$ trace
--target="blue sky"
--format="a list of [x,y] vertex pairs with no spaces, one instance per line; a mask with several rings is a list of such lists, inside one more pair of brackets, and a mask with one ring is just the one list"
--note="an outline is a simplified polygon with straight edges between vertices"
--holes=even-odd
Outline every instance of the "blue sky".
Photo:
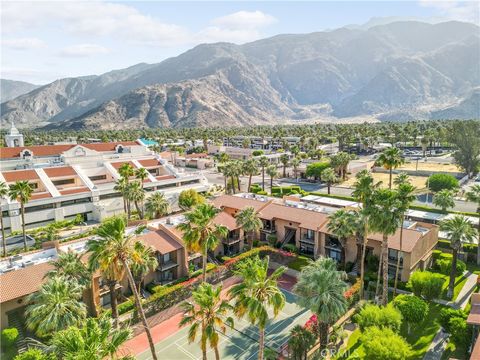
[[200,43],[226,41],[239,44],[282,33],[304,33],[329,30],[351,24],[363,24],[373,17],[417,17],[428,20],[439,19],[478,22],[478,3],[459,1],[421,0],[417,1],[324,1],[312,2],[266,1],[259,2],[239,1],[208,2],[198,1],[183,2],[137,1],[34,1],[2,1],[1,22],[1,77],[42,84],[64,77],[97,74],[143,62],[154,63],[178,54]]

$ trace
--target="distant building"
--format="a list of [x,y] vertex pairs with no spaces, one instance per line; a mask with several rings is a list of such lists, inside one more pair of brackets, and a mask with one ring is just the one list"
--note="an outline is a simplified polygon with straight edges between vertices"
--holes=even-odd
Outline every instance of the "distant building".
[[23,147],[24,145],[24,139],[23,134],[22,134],[18,131],[14,125],[13,121],[11,124],[11,128],[8,134],[5,135],[5,143],[7,147]]

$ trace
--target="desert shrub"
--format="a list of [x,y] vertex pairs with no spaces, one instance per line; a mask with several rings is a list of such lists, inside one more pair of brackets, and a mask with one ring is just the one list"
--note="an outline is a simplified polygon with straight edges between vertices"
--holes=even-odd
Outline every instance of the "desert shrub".
[[444,189],[451,190],[455,189],[459,187],[459,183],[457,179],[453,176],[449,174],[437,173],[439,174],[434,174],[429,177],[428,180],[428,187],[431,191],[436,192],[438,192]]
[[357,323],[362,332],[366,329],[373,326],[380,328],[389,328],[396,332],[400,330],[402,320],[402,316],[399,310],[398,310],[390,304],[384,307],[379,306],[370,304],[368,304],[362,308],[359,313],[354,316],[354,322]]

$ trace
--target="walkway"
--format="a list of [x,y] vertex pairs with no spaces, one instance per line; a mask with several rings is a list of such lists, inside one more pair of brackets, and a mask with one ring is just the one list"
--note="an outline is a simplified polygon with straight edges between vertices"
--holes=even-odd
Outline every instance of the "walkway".
[[434,338],[430,346],[423,359],[424,360],[440,360],[445,349],[448,342],[447,339],[448,341],[449,334],[444,332],[441,328]]
[[459,293],[454,303],[454,307],[462,309],[466,309],[465,308],[469,302],[471,295],[476,287],[478,275],[473,273],[467,272],[466,276],[468,277],[463,287]]

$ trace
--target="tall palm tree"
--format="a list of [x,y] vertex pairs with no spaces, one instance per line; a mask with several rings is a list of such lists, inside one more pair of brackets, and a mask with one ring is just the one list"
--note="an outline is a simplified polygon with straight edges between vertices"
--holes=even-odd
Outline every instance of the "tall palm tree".
[[320,349],[325,349],[328,343],[328,330],[330,325],[346,312],[347,308],[347,303],[344,294],[347,288],[347,284],[345,283],[346,275],[344,271],[337,271],[335,259],[321,257],[314,262],[312,261],[302,268],[299,278],[293,289],[294,293],[299,296],[299,304],[309,309],[317,316],[319,328],[319,333]]
[[236,216],[236,224],[241,227],[248,236],[247,236],[249,247],[251,250],[253,247],[253,243],[254,237],[257,232],[263,228],[263,224],[256,211],[253,207],[244,207]]
[[339,180],[333,168],[328,168],[321,172],[322,181],[323,180],[327,185],[327,191],[329,195],[330,193],[332,183],[333,184]]
[[289,164],[289,158],[288,154],[282,154],[280,157],[280,162],[282,163],[283,167],[283,178],[287,177],[286,176],[286,168]]
[[262,191],[265,191],[265,170],[269,165],[270,164],[268,158],[264,156],[261,156],[259,160],[259,166],[261,167],[262,177]]
[[376,183],[370,173],[366,170],[363,170],[356,174],[356,180],[353,186],[352,196],[363,205],[359,212],[364,224],[364,229],[362,233],[362,246],[360,264],[360,277],[361,281],[360,298],[363,298],[364,286],[363,286],[365,266],[366,247],[368,242],[368,214],[373,203],[372,199],[375,192],[379,187],[381,183]]
[[225,226],[215,224],[214,220],[220,209],[217,208],[210,204],[204,203],[206,204],[200,204],[191,211],[185,214],[185,222],[178,225],[177,228],[183,232],[183,238],[189,251],[196,252],[200,252],[202,255],[202,281],[206,282],[206,271],[208,251],[213,251],[218,245],[220,238],[225,238],[228,234],[228,230]]
[[250,190],[252,180],[252,176],[258,174],[258,161],[254,158],[253,158],[244,162],[243,167],[243,172],[247,175],[249,176],[247,192],[251,191]]
[[120,175],[120,176],[125,178],[128,184],[130,178],[135,175],[135,169],[128,163],[123,163],[118,170],[118,172]]
[[202,352],[202,359],[207,360],[207,341],[210,345],[214,350],[216,360],[221,359],[218,348],[219,340],[219,332],[225,334],[228,325],[233,328],[234,324],[233,318],[227,314],[234,308],[225,300],[222,300],[221,295],[222,286],[216,288],[207,283],[202,283],[192,294],[192,302],[186,302],[182,304],[184,312],[183,317],[180,323],[180,326],[190,325],[188,336],[189,343],[194,342],[198,333],[202,334],[200,344]]
[[298,158],[296,157],[291,160],[291,166],[293,167],[293,171],[295,179],[297,179],[298,169],[299,165],[301,164],[301,160]]
[[140,218],[141,219],[145,218],[144,217],[143,208],[143,203],[145,199],[145,192],[143,188],[141,183],[139,181],[136,181],[129,183],[127,187],[127,199],[129,199],[129,201],[134,203],[135,207]]
[[405,172],[400,172],[393,180],[393,184],[397,186],[398,186],[405,183],[411,183],[410,180],[410,176]]
[[[477,205],[477,210],[476,210],[479,217],[480,217],[480,185],[476,184],[475,186],[474,184],[466,194],[467,199],[472,202],[475,202]],[[477,233],[478,237],[477,242],[477,265],[480,265],[480,220],[477,226]]]
[[443,189],[434,194],[433,200],[433,204],[438,207],[440,207],[445,213],[447,210],[447,208],[452,208],[455,206],[454,197],[454,192],[451,190],[447,189]]
[[124,208],[124,211],[127,215],[127,219],[130,219],[130,206],[128,198],[128,179],[122,176],[115,182],[114,190],[120,193],[122,196]]
[[5,182],[1,181],[0,182],[0,224],[2,233],[3,257],[7,256],[7,251],[6,247],[7,245],[5,227],[4,229],[3,212],[3,202],[8,195],[9,190],[8,187]]
[[57,276],[51,278],[41,286],[40,290],[30,295],[27,300],[28,304],[26,308],[26,323],[27,327],[40,337],[46,337],[56,332],[77,324],[86,317],[86,308],[84,303],[80,301],[84,289],[75,281],[71,281],[61,276]]
[[170,204],[162,192],[156,191],[146,200],[145,207],[147,214],[152,218],[157,219],[169,213],[170,211]]
[[107,318],[88,318],[78,327],[72,326],[67,329],[54,334],[50,343],[50,348],[53,354],[60,359],[78,359],[101,360],[106,359],[125,360],[132,358],[129,356],[123,356],[119,355],[122,345],[130,338],[132,333],[129,328],[115,329]]
[[269,318],[268,309],[272,309],[275,318],[283,308],[285,304],[285,296],[278,286],[278,280],[287,268],[281,266],[275,270],[269,275],[269,256],[261,259],[257,256],[245,260],[238,264],[234,273],[242,278],[242,282],[233,286],[229,291],[230,296],[234,301],[234,312],[238,317],[242,318],[246,316],[252,325],[257,326],[259,330],[259,346],[258,359],[263,360],[265,343],[265,327]]
[[270,165],[269,167],[268,165],[267,171],[266,169],[268,175],[270,176],[270,192],[272,192],[273,184],[273,180],[277,175],[278,174],[277,169],[275,165]]
[[416,188],[408,182],[408,178],[404,178],[401,182],[397,180],[397,195],[400,203],[401,209],[400,230],[399,249],[398,253],[395,273],[394,286],[393,296],[395,297],[397,288],[399,271],[400,269],[400,261],[403,249],[403,224],[405,220],[405,215],[409,208],[416,198],[414,194]]
[[136,245],[137,241],[133,235],[127,235],[125,231],[126,227],[125,220],[120,217],[114,217],[103,223],[97,230],[97,234],[101,240],[91,240],[86,243],[91,254],[89,260],[91,263],[92,267],[97,267],[109,270],[115,269],[120,279],[126,274],[129,285],[133,293],[137,311],[145,329],[153,359],[157,360],[155,349],[149,326],[142,306],[140,296],[136,288],[134,278],[131,269],[132,264],[140,260]]
[[388,189],[380,189],[375,192],[373,199],[373,206],[370,208],[368,216],[369,220],[369,228],[374,232],[382,233],[381,257],[382,261],[383,283],[381,301],[382,305],[386,305],[388,301],[388,237],[396,233],[397,230],[401,225],[402,214],[404,209],[396,191]]
[[137,254],[136,261],[132,263],[131,267],[132,273],[134,277],[138,292],[141,292],[142,282],[146,274],[154,269],[158,266],[158,261],[153,250],[149,247],[145,246],[142,242],[138,241],[134,243],[135,249],[135,253]]
[[392,179],[393,169],[396,169],[404,163],[404,159],[400,150],[400,149],[393,147],[384,150],[379,156],[376,162],[378,165],[382,166],[389,171],[389,189],[393,188],[392,187]]
[[144,182],[148,177],[149,174],[147,170],[146,169],[142,167],[143,168],[139,168],[134,171],[134,176],[135,174],[136,179],[138,179],[142,185],[142,188]]
[[30,199],[33,192],[33,189],[30,184],[26,181],[18,181],[11,185],[10,184],[9,193],[9,198],[16,200],[20,203],[22,226],[22,230],[24,245],[24,250],[27,251],[27,245],[25,225],[25,205]]
[[307,360],[307,354],[310,349],[314,345],[315,341],[315,335],[310,331],[300,325],[295,325],[291,330],[289,335],[288,346],[290,355],[292,360]]
[[55,277],[61,276],[69,281],[75,281],[81,286],[85,287],[89,287],[91,283],[92,274],[88,267],[85,265],[81,259],[82,258],[82,254],[77,253],[71,251],[63,253],[60,253],[57,259],[50,264],[55,268],[47,272],[46,276],[50,278]]
[[341,253],[341,263],[345,266],[345,249],[347,240],[352,237],[356,235],[357,231],[356,220],[357,216],[358,216],[356,212],[343,209],[339,209],[328,217],[329,219],[327,226],[329,231],[330,231],[337,237],[342,248]]
[[455,283],[458,252],[462,247],[463,242],[473,242],[475,235],[475,231],[468,219],[460,215],[455,215],[453,218],[445,220],[440,223],[440,230],[445,232],[450,242],[450,246],[452,249],[452,260],[450,277],[448,290],[447,292],[447,296],[450,300],[453,296],[453,292]]

